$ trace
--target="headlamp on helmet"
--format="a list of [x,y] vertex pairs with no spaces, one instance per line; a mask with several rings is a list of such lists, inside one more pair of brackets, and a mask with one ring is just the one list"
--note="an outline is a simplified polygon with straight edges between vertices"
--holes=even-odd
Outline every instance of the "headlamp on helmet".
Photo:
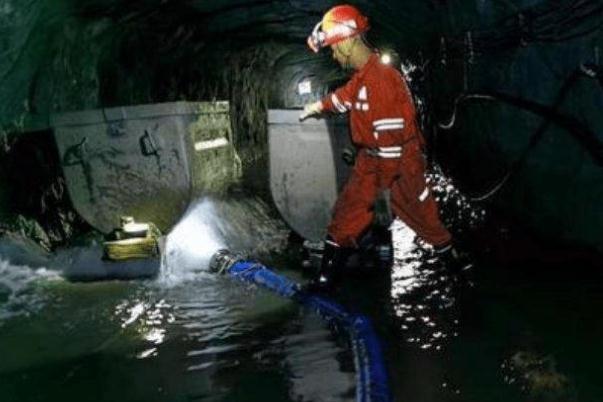
[[314,28],[311,35],[307,38],[307,44],[314,52],[318,52],[322,48],[335,44],[349,38],[365,32],[370,28],[367,18],[361,14],[359,10],[349,5],[335,6],[325,14],[322,20]]

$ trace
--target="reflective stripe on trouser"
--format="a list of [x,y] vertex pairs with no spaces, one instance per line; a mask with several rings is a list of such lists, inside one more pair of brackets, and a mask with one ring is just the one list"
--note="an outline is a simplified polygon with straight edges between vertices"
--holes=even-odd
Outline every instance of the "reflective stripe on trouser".
[[436,246],[449,243],[452,237],[440,220],[437,204],[425,181],[425,161],[419,147],[413,144],[403,150],[402,159],[388,159],[376,158],[360,153],[353,170],[335,205],[332,219],[327,229],[330,236],[340,245],[346,247],[355,247],[359,237],[370,225],[374,217],[373,206],[381,189],[391,188],[391,198],[392,212],[401,219],[425,241]]
[[436,247],[440,247],[450,243],[452,238],[450,233],[443,224],[439,216],[438,205],[425,178],[426,166],[425,158],[418,144],[413,144],[404,149],[401,166],[401,175],[391,186],[391,200],[392,212],[414,231],[426,242]]

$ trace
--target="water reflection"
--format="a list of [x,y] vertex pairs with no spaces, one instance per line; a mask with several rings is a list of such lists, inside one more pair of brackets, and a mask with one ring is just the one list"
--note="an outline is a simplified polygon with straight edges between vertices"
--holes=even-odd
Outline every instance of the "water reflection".
[[[460,311],[458,300],[465,280],[449,273],[435,255],[432,247],[418,240],[415,233],[401,221],[396,219],[392,225],[392,238],[394,246],[394,261],[391,272],[391,281],[390,300],[392,313],[397,319],[397,329],[403,332],[405,341],[417,349],[429,351],[442,351],[453,337],[458,336]],[[442,211],[442,216],[447,225],[455,228],[455,233],[471,230],[483,224],[486,214],[485,210],[478,206],[458,190],[451,179],[444,174],[439,166],[434,166],[432,172],[427,175],[427,180],[430,184]]]
[[143,340],[143,345],[144,349],[135,356],[139,359],[144,359],[157,356],[158,352],[158,346],[162,344],[166,339],[169,325],[175,321],[175,317],[172,306],[163,299],[156,302],[143,301],[137,298],[130,300],[125,300],[115,305],[114,314],[120,322],[120,326],[122,330],[131,329]]
[[483,224],[486,217],[486,211],[482,205],[476,204],[476,201],[483,201],[483,199],[470,198],[463,194],[455,185],[452,179],[444,174],[441,167],[436,164],[427,176],[427,182],[431,184],[431,188],[442,213],[442,217],[445,223],[450,227],[454,227],[456,233],[461,233],[468,230],[472,230]]
[[63,280],[57,272],[44,268],[34,268],[24,265],[16,265],[12,263],[0,256],[0,328],[4,325],[7,320],[16,317],[28,317],[41,311],[45,305],[49,296],[43,291],[46,283],[51,282],[58,282]]
[[394,261],[391,272],[391,281],[390,300],[393,314],[397,319],[397,327],[404,335],[405,342],[421,350],[442,350],[451,338],[458,335],[459,313],[456,303],[457,295],[455,280],[445,273],[432,251],[426,246],[419,245],[415,240],[415,233],[407,226],[399,220],[395,220],[392,226],[392,237],[394,245]]

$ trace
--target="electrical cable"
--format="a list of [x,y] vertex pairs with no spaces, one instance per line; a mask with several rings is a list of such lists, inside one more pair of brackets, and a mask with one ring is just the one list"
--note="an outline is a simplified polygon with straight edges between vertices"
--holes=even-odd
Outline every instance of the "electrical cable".
[[479,100],[498,101],[515,106],[547,118],[543,122],[531,136],[528,145],[516,160],[514,160],[504,176],[490,189],[481,195],[467,197],[473,201],[483,201],[489,198],[501,189],[508,181],[524,164],[531,152],[541,140],[551,123],[554,123],[571,133],[575,139],[589,151],[597,165],[603,166],[603,145],[589,129],[572,116],[561,115],[557,110],[564,101],[572,88],[581,76],[586,76],[594,79],[599,77],[595,68],[589,65],[582,65],[570,75],[560,90],[554,103],[549,107],[501,93],[477,94],[463,94],[455,99],[453,113],[448,122],[437,124],[441,129],[449,130],[455,125],[458,106],[462,102],[468,100]]
[[[541,4],[518,11],[502,19],[488,30],[472,30],[471,52],[477,56],[495,50],[515,49],[518,45],[525,46],[531,42],[554,43],[566,41],[592,34],[601,28],[602,24],[603,5],[599,1],[586,0],[568,1],[553,5]],[[464,59],[467,48],[466,31],[462,37],[448,39],[450,53],[457,53]]]

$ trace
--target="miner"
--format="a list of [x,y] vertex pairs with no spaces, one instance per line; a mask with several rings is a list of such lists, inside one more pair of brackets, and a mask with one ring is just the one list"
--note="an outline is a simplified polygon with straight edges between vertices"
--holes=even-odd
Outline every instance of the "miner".
[[382,191],[389,190],[391,211],[415,232],[424,241],[430,244],[444,256],[454,252],[451,243],[451,235],[440,219],[437,205],[426,179],[425,141],[416,121],[416,111],[409,88],[400,72],[388,65],[381,63],[379,56],[366,41],[365,34],[369,29],[369,20],[356,8],[349,5],[340,5],[329,10],[315,27],[307,42],[313,52],[318,52],[321,48],[330,47],[334,59],[345,69],[353,70],[353,75],[347,83],[326,96],[320,101],[306,105],[300,119],[324,113],[348,113],[352,141],[359,151],[351,174],[336,202],[331,221],[328,226],[321,266],[317,276],[311,283],[320,290],[331,289],[342,267],[346,248],[357,248],[359,239],[371,224],[374,215],[373,208],[377,198]]

